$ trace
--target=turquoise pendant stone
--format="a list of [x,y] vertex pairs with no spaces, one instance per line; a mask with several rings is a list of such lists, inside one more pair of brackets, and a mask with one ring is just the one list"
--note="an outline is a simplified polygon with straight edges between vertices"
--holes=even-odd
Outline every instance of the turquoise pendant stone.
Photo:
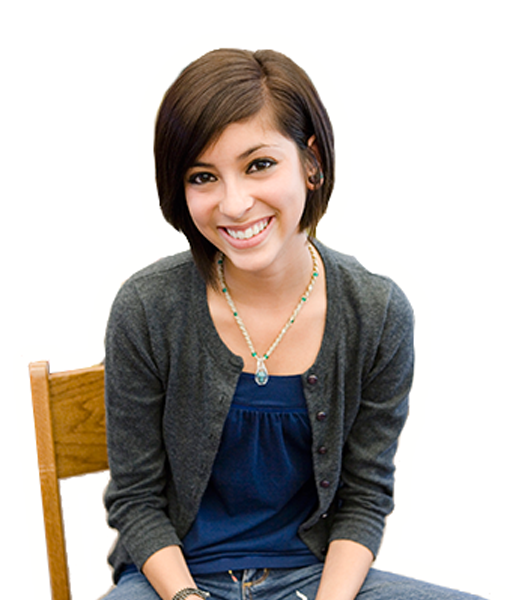
[[259,386],[263,386],[267,384],[269,377],[268,371],[265,365],[265,361],[263,359],[257,358],[257,369],[254,377],[255,381]]

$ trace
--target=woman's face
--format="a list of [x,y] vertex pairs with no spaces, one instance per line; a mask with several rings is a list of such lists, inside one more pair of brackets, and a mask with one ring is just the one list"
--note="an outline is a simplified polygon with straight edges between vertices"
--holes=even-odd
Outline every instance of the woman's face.
[[198,230],[227,257],[235,268],[255,272],[283,265],[282,260],[293,261],[297,251],[303,251],[304,232],[299,232],[299,224],[305,205],[307,189],[307,173],[296,144],[274,128],[268,115],[263,111],[247,121],[232,124],[227,127],[215,143],[206,148],[187,172],[185,178],[185,191],[189,212]]

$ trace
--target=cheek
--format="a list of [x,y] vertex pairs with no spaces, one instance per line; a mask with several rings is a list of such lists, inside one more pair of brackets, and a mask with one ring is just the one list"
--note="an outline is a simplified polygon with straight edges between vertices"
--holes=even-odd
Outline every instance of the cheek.
[[307,188],[303,180],[297,177],[293,186],[288,186],[287,193],[283,195],[281,193],[281,203],[285,205],[285,209],[291,214],[292,212],[292,218],[300,218],[305,207],[307,196]]
[[206,219],[206,215],[208,211],[207,204],[204,198],[199,194],[191,190],[186,190],[186,202],[189,214],[198,229],[201,229]]
[[307,188],[305,180],[302,176],[301,170],[300,171],[288,172],[284,175],[269,182],[264,186],[263,196],[267,201],[283,210],[298,210],[305,205],[307,194]]

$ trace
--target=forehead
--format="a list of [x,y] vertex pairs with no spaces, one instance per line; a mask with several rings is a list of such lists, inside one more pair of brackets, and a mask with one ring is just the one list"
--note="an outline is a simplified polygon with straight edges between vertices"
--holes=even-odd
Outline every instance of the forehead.
[[240,154],[257,146],[286,146],[290,144],[296,145],[288,137],[284,136],[276,126],[273,116],[269,110],[264,109],[248,119],[229,124],[216,138],[212,140],[199,156],[200,161],[205,157],[209,157],[226,153],[236,153]]

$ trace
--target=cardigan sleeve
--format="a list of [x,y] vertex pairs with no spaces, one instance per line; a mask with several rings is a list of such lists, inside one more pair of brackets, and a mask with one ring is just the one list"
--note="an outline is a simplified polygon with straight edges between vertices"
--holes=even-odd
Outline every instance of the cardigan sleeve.
[[145,310],[133,282],[127,282],[121,289],[114,302],[109,319],[106,335],[106,407],[108,451],[111,479],[105,495],[105,502],[108,513],[108,524],[118,530],[119,539],[110,561],[114,565],[132,561],[140,570],[149,556],[164,547],[181,543],[167,514],[166,485],[166,454],[161,433],[165,390],[155,359]]
[[394,459],[400,435],[408,414],[408,395],[412,384],[414,360],[413,337],[413,315],[411,307],[405,296],[395,284],[391,283],[389,298],[382,315],[374,313],[373,318],[381,324],[376,330],[377,342],[372,344],[373,352],[362,368],[362,376],[360,405],[343,450],[341,479],[337,500],[338,506],[330,532],[330,539],[351,539],[365,545],[376,557],[381,542],[386,517],[393,509]]

